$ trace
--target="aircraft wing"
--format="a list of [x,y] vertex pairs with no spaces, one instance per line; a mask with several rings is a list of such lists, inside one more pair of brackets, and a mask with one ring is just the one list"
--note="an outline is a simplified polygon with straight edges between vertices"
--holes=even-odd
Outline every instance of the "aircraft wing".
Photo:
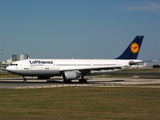
[[84,71],[97,70],[97,71],[104,70],[113,70],[122,69],[122,66],[118,66],[114,67],[116,66],[112,67],[111,66],[109,67],[93,67],[87,68],[89,67],[85,68],[75,68],[65,69],[61,69],[61,72],[66,71],[76,71],[76,70],[80,71]]

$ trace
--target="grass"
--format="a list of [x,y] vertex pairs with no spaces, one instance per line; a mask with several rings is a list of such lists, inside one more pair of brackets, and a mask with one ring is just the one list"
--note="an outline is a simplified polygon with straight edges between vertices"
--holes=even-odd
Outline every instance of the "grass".
[[21,76],[19,75],[12,75],[14,74],[4,75],[0,74],[0,78],[19,78]]
[[84,119],[88,119],[95,120],[99,119],[120,120],[137,120],[135,119],[143,120],[160,119],[160,89],[154,88],[110,88],[88,87],[65,87],[61,88],[57,88],[37,89],[0,89],[0,120],[6,120],[10,119],[15,120],[24,119],[22,120],[32,119],[36,120],[47,119],[67,119],[65,120],[75,119],[79,120]]

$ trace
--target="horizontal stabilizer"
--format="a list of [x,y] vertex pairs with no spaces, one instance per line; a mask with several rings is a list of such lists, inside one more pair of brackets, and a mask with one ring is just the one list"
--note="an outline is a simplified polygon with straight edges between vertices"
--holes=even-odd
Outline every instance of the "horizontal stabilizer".
[[139,60],[141,61],[137,60],[139,61],[134,60],[136,61],[132,60],[129,62],[129,65],[136,65],[140,63],[151,62],[156,62],[156,60],[144,61]]

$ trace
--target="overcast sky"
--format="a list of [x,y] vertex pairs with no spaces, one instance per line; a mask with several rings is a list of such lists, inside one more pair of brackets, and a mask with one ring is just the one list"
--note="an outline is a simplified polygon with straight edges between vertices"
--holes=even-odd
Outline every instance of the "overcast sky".
[[138,35],[144,35],[144,39],[141,48],[138,58],[144,60],[156,59],[158,61],[154,64],[160,64],[160,53],[159,55],[160,47],[160,0],[0,0],[0,49],[3,49],[3,55],[1,59],[6,60],[12,57],[13,54],[28,54],[30,58],[39,58],[66,59],[70,58],[79,59],[106,59],[115,58],[119,56],[126,48],[134,38]]

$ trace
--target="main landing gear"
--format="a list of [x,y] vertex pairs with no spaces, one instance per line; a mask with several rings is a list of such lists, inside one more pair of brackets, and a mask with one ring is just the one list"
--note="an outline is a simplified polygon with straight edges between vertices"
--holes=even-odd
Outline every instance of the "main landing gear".
[[[79,83],[87,83],[87,79],[84,79],[84,76],[81,76],[81,79],[79,79]],[[71,83],[73,81],[71,80],[67,80],[63,79],[63,82],[66,83]]]
[[85,80],[83,75],[80,80],[79,78],[79,83],[87,83],[87,79],[86,78]]
[[71,80],[63,80],[64,83],[71,83]]
[[23,82],[26,83],[27,81],[26,76],[22,76],[23,78]]

